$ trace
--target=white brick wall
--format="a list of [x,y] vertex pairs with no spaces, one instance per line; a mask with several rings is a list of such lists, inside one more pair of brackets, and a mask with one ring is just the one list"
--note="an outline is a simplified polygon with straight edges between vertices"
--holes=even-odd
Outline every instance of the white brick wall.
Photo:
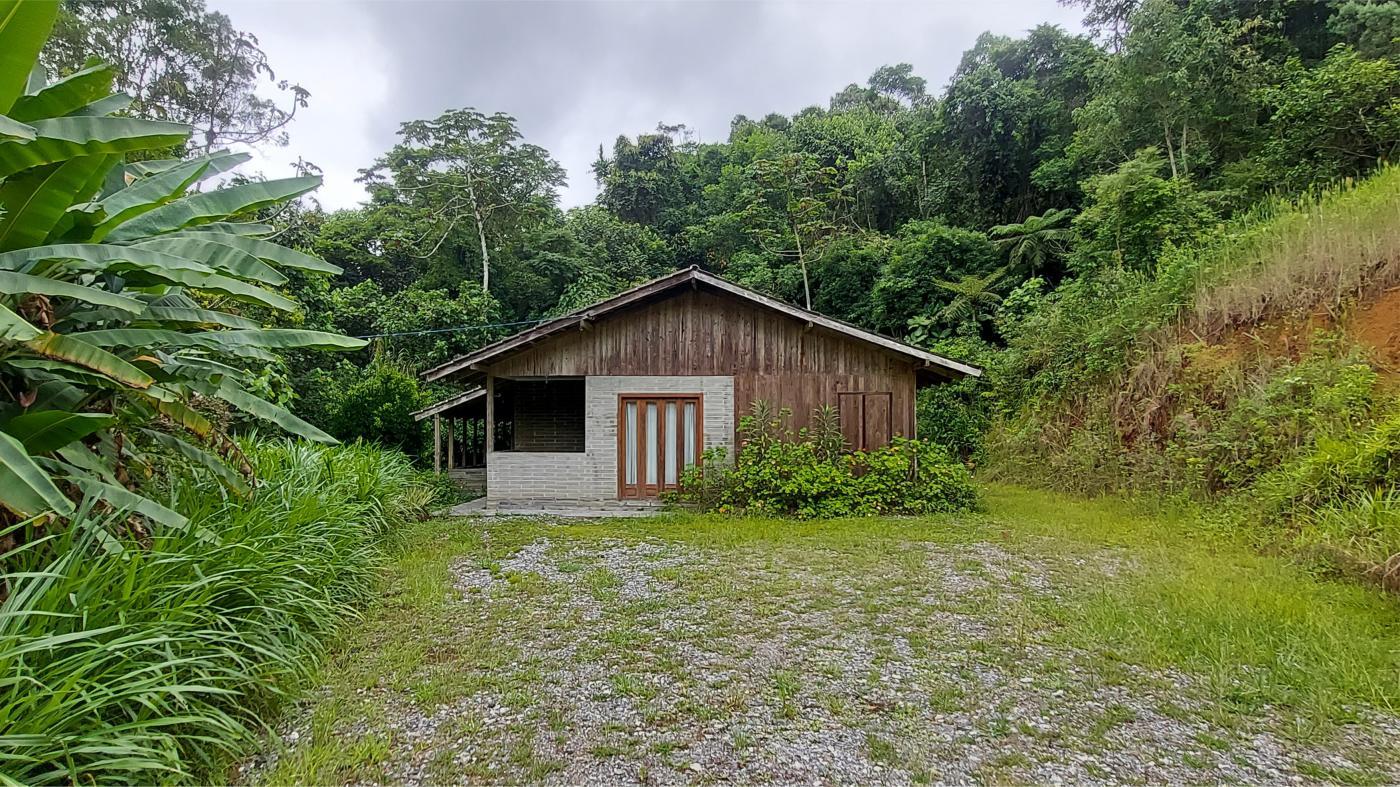
[[487,457],[487,503],[538,501],[615,501],[617,497],[618,398],[620,394],[701,394],[703,398],[703,440],[705,448],[724,445],[733,455],[734,413],[733,378],[728,376],[591,376],[585,382],[585,449],[584,453],[526,452],[490,452]]

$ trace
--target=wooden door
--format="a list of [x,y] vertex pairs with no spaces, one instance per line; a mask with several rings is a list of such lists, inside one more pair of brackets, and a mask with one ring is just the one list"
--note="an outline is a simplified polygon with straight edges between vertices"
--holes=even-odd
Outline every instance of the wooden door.
[[664,490],[677,488],[685,467],[699,463],[703,442],[702,398],[698,395],[624,395],[619,398],[618,458],[619,497],[623,499],[655,498]]
[[892,436],[892,392],[841,392],[838,397],[840,425],[847,449],[853,451],[869,451],[888,445]]

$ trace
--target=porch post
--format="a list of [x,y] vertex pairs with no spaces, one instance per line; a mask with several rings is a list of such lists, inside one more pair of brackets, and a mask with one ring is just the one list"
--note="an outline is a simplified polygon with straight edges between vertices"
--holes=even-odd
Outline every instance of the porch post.
[[449,415],[447,422],[447,460],[446,467],[449,472],[455,467],[455,453],[454,446],[456,439],[455,419]]
[[483,455],[484,463],[489,467],[489,458],[494,449],[494,377],[488,371],[485,382],[485,410]]
[[434,470],[435,474],[441,474],[441,460],[440,421],[440,415],[434,414],[433,432],[434,438]]

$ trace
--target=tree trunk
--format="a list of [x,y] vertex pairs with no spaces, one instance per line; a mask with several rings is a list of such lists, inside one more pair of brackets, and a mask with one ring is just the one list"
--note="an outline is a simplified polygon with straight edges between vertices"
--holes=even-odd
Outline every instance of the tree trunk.
[[1178,152],[1181,162],[1181,168],[1184,175],[1189,176],[1189,167],[1186,156],[1186,147],[1188,128],[1186,121],[1183,121],[1180,143],[1178,147]]
[[797,249],[799,262],[803,279],[805,306],[809,311],[812,307],[810,288],[807,265],[803,248],[799,233],[794,230],[794,237]]
[[1163,121],[1164,131],[1164,141],[1169,159],[1172,178],[1176,179],[1178,175],[1176,160],[1173,150],[1171,129],[1166,121]]
[[925,157],[920,155],[921,173],[921,184],[919,198],[919,208],[920,218],[926,219],[927,215],[926,206],[927,202],[928,182],[928,178],[927,161]]
[[483,291],[489,293],[489,253],[484,225],[484,220],[479,202],[477,198],[474,186],[474,179],[468,174],[467,182],[468,190],[476,225],[480,249],[482,265],[482,283]]

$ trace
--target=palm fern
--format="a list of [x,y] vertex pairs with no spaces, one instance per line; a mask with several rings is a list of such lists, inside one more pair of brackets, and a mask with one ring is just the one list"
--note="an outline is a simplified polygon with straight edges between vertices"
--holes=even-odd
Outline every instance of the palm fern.
[[1073,212],[1067,209],[1049,211],[1041,216],[1030,216],[1022,222],[996,226],[989,231],[989,236],[1003,249],[1008,251],[1010,268],[1032,275],[1042,268],[1051,257],[1064,252],[1072,237],[1072,232],[1066,225]]
[[935,285],[953,294],[953,298],[939,313],[939,318],[946,323],[954,326],[969,322],[979,322],[987,317],[1002,302],[1002,296],[995,291],[1010,272],[1010,267],[1004,267],[983,275],[968,275],[956,282],[935,280]]

